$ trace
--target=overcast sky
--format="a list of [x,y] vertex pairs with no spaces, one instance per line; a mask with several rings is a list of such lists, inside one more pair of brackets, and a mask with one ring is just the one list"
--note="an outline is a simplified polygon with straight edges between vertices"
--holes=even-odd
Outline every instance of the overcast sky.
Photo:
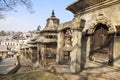
[[24,6],[19,6],[14,10],[17,10],[17,12],[15,11],[6,12],[3,14],[7,14],[6,15],[5,19],[3,19],[1,20],[0,18],[0,30],[11,31],[23,31],[23,32],[36,30],[38,25],[39,25],[43,28],[46,24],[46,19],[50,17],[51,15],[52,10],[56,11],[55,12],[56,17],[60,19],[60,23],[62,23],[73,19],[73,15],[70,11],[66,10],[66,7],[72,3],[76,1],[74,0],[32,0],[33,4],[33,10],[36,12],[32,14],[27,10],[26,9]]

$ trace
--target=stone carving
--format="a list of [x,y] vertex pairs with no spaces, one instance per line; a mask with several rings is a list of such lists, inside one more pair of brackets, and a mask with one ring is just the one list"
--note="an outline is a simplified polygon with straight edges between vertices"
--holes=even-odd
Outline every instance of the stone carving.
[[66,31],[65,29],[64,38],[64,44],[65,42],[64,47],[64,51],[71,51],[72,47],[72,30],[71,29],[67,29]]
[[79,17],[75,17],[71,23],[72,25],[73,30],[74,29],[78,29],[80,27],[80,23],[81,19],[80,21]]
[[105,16],[103,12],[101,10],[100,12],[99,10],[98,15],[93,21],[93,22],[90,26],[88,30],[87,34],[93,34],[96,28],[96,25],[99,23],[104,24],[108,27],[109,31],[108,29],[108,34],[112,34],[115,33],[115,29],[113,25],[112,24],[111,20]]

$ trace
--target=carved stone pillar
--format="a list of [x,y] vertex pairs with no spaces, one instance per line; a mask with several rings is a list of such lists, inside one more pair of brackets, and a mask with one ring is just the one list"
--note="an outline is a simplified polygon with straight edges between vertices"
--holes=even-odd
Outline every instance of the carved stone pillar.
[[27,59],[28,54],[27,56],[27,51],[25,47],[24,50],[25,56]]
[[117,31],[115,36],[114,37],[114,47],[113,52],[114,50],[114,57],[113,55],[114,59],[114,66],[120,68],[120,26],[116,26]]
[[81,40],[82,32],[78,31],[79,30],[74,30],[73,33],[73,42],[72,46],[73,44],[73,49],[71,53],[70,52],[71,60],[71,66],[70,67],[71,73],[75,73],[80,72],[80,68],[81,58],[80,60],[81,54]]
[[39,65],[40,61],[40,48],[39,44],[41,43],[37,43],[37,62]]
[[81,45],[82,31],[85,25],[85,20],[81,19],[76,17],[72,24],[74,25],[72,25],[73,27],[73,34],[72,32],[73,40],[72,42],[74,43],[72,43],[73,49],[70,54],[71,58],[71,66],[70,67],[71,73],[76,73],[80,72],[81,66]]
[[45,53],[45,49],[46,51],[45,46],[46,45],[41,44],[41,64],[44,65]]
[[63,32],[59,32],[58,35],[58,39],[57,44],[58,42],[57,47],[57,49],[56,62],[59,63],[62,61],[62,50],[64,43],[64,36]]
[[30,59],[32,62],[33,56],[32,55],[33,53],[31,48],[29,48],[29,53],[28,54],[30,55]]

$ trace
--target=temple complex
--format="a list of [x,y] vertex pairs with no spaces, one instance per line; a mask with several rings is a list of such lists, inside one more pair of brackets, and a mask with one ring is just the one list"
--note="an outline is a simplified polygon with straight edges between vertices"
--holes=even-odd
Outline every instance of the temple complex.
[[42,65],[44,66],[48,66],[50,62],[51,63],[55,63],[56,59],[57,50],[56,52],[57,48],[57,29],[59,24],[59,20],[60,19],[56,18],[54,11],[52,11],[52,13],[51,17],[47,19],[47,21],[46,25],[44,29],[40,31],[40,36],[37,41],[37,45],[38,49],[37,51],[39,55],[40,60],[39,60]]
[[81,71],[86,65],[86,62],[96,62],[105,65],[113,67],[120,67],[120,20],[119,15],[120,17],[120,0],[77,0],[77,1],[69,5],[66,9],[70,11],[74,14],[74,18],[70,21],[62,23],[59,24],[59,20],[55,15],[54,11],[52,11],[52,13],[51,17],[47,19],[47,23],[43,30],[36,32],[37,36],[36,38],[32,39],[28,42],[30,48],[26,47],[23,50],[24,55],[28,54],[27,49],[29,49],[28,51],[32,61],[37,61],[37,62],[45,67],[51,65],[49,64],[65,65],[69,65],[71,73],[77,73]]
[[57,57],[56,61],[59,63],[63,62],[64,59],[66,55],[68,56],[67,60],[70,60],[70,69],[72,73],[74,73],[78,72],[83,68],[85,67],[86,61],[92,61],[111,66],[115,66],[120,67],[119,62],[120,64],[120,52],[119,54],[120,48],[119,32],[120,26],[120,18],[117,17],[120,16],[120,1],[118,0],[77,0],[77,1],[67,7],[66,9],[70,11],[74,14],[74,17],[72,21],[66,22],[59,25],[58,30],[58,42],[57,53]]

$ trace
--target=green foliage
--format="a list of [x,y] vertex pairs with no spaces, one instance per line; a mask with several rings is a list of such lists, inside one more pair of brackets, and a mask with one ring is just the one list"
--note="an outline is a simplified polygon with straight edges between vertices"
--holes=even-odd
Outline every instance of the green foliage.
[[6,32],[4,31],[0,31],[0,36],[5,36],[6,34]]

